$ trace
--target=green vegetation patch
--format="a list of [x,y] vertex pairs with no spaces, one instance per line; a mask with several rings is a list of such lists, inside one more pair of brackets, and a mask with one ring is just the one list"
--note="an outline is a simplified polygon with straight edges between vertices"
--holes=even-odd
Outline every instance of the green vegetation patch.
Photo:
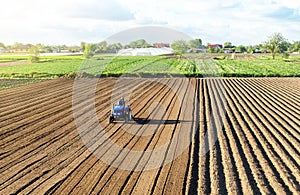
[[5,78],[54,78],[77,71],[83,60],[78,58],[55,58],[51,57],[53,58],[42,58],[42,61],[38,63],[34,63],[26,65],[20,66],[14,66],[2,68],[0,68],[0,77]]
[[261,59],[262,60],[230,60],[216,61],[216,64],[222,69],[221,74],[223,76],[247,77],[299,77],[300,75],[300,63],[286,62],[288,61],[280,60],[275,60],[269,59],[265,60]]
[[82,74],[80,75],[118,77],[118,76],[159,77],[175,77],[180,76],[195,77],[212,76],[257,77],[300,77],[300,66],[299,57],[295,57],[286,59],[283,58],[274,60],[266,57],[262,57],[257,59],[239,60],[235,60],[221,57],[217,59],[209,58],[202,58],[201,55],[184,57],[184,56],[125,56],[104,56],[100,55],[89,59],[84,59],[80,56],[62,56],[40,57],[40,62],[26,65],[0,68],[0,77],[5,78],[52,78],[63,77],[72,78],[76,77],[76,73]]
[[9,62],[13,62],[22,60],[26,60],[29,58],[26,56],[21,56],[5,55],[0,55],[0,64],[2,63]]

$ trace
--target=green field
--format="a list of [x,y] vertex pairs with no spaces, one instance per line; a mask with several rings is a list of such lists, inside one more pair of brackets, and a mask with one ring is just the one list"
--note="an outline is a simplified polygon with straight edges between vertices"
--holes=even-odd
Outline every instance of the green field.
[[[3,78],[56,78],[66,74],[69,74],[76,71],[79,67],[83,60],[84,59],[80,56],[56,56],[52,57],[40,57],[40,62],[38,63],[32,63],[28,65],[18,66],[14,66],[8,67],[0,68],[0,77]],[[12,59],[14,58],[0,56],[0,61],[3,60],[8,59]],[[24,60],[24,57],[20,59]],[[0,67],[1,67],[1,63],[0,62]],[[27,59],[26,56],[25,59]]]
[[217,61],[218,66],[222,69],[222,74],[223,76],[254,77],[295,77],[295,76],[299,77],[300,75],[300,63],[289,62],[277,60],[229,60],[231,61],[225,60],[221,60],[223,61]]
[[0,55],[0,63],[9,62],[13,62],[21,60],[26,60],[29,58],[25,56],[21,56],[7,55]]
[[66,56],[40,57],[40,62],[21,66],[1,67],[1,63],[5,62],[9,62],[27,59],[25,56],[0,56],[0,78],[55,78],[63,76],[74,76],[78,72],[85,73],[91,76],[119,76],[123,75],[144,77],[142,76],[165,76],[169,77],[182,75],[192,77],[213,76],[248,77],[300,77],[300,57],[292,57],[287,60],[280,57],[276,60],[272,60],[268,57],[260,57],[256,59],[237,59],[221,58],[221,60],[215,60],[195,54],[184,57],[167,56],[151,57],[128,57],[106,56],[96,56],[91,59],[86,60],[79,56]]

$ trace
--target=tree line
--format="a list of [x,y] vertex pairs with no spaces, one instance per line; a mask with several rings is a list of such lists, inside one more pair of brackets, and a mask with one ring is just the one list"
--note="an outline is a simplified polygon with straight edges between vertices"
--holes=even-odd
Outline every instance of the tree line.
[[[267,40],[260,44],[252,46],[253,45],[247,46],[241,45],[235,46],[230,42],[226,42],[222,45],[212,46],[209,43],[205,46],[200,38],[194,39],[188,41],[184,40],[179,40],[175,41],[170,45],[173,50],[175,54],[181,55],[188,52],[198,52],[221,53],[227,52],[230,53],[236,52],[245,53],[271,53],[273,60],[277,53],[282,53],[287,54],[293,52],[300,52],[300,41],[295,41],[291,43],[280,33],[274,33]],[[101,53],[117,53],[120,49],[129,48],[148,48],[153,46],[143,39],[138,39],[129,43],[125,45],[118,43],[108,44],[105,40],[97,43],[91,43],[81,42],[79,46],[73,46],[69,47],[65,45],[50,46],[41,44],[31,45],[33,44],[26,44],[28,48],[28,51],[36,56],[40,53],[65,52],[83,52],[83,57],[89,58],[96,54]],[[22,46],[25,45],[20,43],[15,43],[7,46],[0,42],[0,50],[8,50]]]
[[[284,56],[289,56],[289,53],[296,52],[300,53],[300,41],[295,41],[291,43],[280,33],[277,32],[267,38],[269,39],[260,44],[252,46],[253,45],[245,46],[243,45],[235,46],[230,42],[225,42],[224,45],[216,44],[209,44],[208,42],[206,46],[202,46],[202,48],[205,48],[205,51],[211,53],[227,53],[225,52],[232,53],[269,53],[271,54],[273,59],[275,59],[276,54],[281,53],[286,55]],[[178,40],[180,41],[175,41],[172,45],[172,47],[175,51],[176,53],[181,54],[185,53],[191,49],[200,48],[200,44],[193,48],[190,43],[183,40]]]

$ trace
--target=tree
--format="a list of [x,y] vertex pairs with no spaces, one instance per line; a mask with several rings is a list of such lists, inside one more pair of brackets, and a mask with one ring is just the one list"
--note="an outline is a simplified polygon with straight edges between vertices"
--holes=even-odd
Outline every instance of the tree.
[[12,48],[16,48],[22,46],[24,44],[16,42],[12,45]]
[[208,52],[211,53],[218,53],[218,48],[214,47],[208,47]]
[[44,48],[45,52],[50,53],[54,52],[53,51],[53,48],[50,46],[45,46]]
[[31,46],[29,51],[30,55],[29,56],[29,60],[31,63],[35,63],[39,62],[40,59],[39,56],[40,55],[39,48],[38,46]]
[[241,45],[240,45],[235,49],[238,51],[242,53],[247,52],[247,50],[245,46]]
[[78,46],[69,46],[68,49],[68,51],[73,53],[78,52],[80,51],[80,47]]
[[96,47],[96,53],[103,53],[107,51],[108,47],[107,45],[108,45],[106,41],[102,41],[100,42],[96,45],[97,49]]
[[291,45],[289,50],[291,51],[289,52],[298,52],[300,49],[300,41],[296,41],[292,44]]
[[93,52],[96,53],[103,53],[107,52],[108,48],[107,42],[105,41],[101,41],[103,42],[100,42],[96,44],[93,45]]
[[137,48],[137,44],[136,41],[133,41],[129,43],[129,47],[132,48]]
[[46,52],[45,47],[46,46],[40,43],[39,43],[35,45],[38,49],[40,53],[45,53]]
[[0,47],[4,48],[5,50],[6,48],[6,47],[4,43],[0,42]]
[[231,42],[225,42],[224,44],[224,48],[234,48],[236,46],[233,46]]
[[82,51],[86,50],[85,49],[86,43],[85,42],[81,42],[80,45],[81,52]]
[[247,46],[246,49],[247,53],[251,53],[250,54],[254,53],[255,48],[251,45]]
[[110,47],[108,47],[110,51],[110,52],[117,53],[118,50],[122,49],[122,47],[121,43],[115,43],[110,45],[108,46]]
[[141,39],[140,39],[136,41],[137,47],[140,48],[146,48],[150,46],[146,41],[147,40]]
[[182,54],[186,53],[187,49],[188,49],[188,45],[186,41],[182,40],[177,40],[176,42],[175,40],[171,46],[173,50],[174,50],[176,54],[182,55]]
[[67,49],[67,46],[65,45],[57,45],[56,47],[58,50],[58,52],[62,52],[60,51],[65,50]]
[[200,49],[202,46],[202,40],[198,38],[199,39],[194,39],[189,41],[188,44],[190,49]]
[[254,50],[253,49],[254,53],[267,53],[268,52],[264,44],[260,44],[252,46]]
[[284,41],[280,47],[279,50],[280,53],[284,53],[287,52],[292,45],[290,42],[286,41]]
[[140,40],[133,41],[129,43],[130,48],[146,48],[150,46],[150,44],[149,44],[143,39],[138,39]]
[[268,39],[264,44],[265,48],[272,54],[272,58],[275,59],[276,53],[284,52],[285,46],[287,42],[286,40],[281,33],[274,33],[273,35],[269,37],[269,41]]
[[94,57],[96,45],[94,44],[87,44],[85,48],[83,56],[86,58],[91,58],[93,55]]

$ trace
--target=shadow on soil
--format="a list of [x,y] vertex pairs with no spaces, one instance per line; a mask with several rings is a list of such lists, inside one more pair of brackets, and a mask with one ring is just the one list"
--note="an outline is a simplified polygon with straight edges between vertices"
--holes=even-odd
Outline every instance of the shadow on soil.
[[164,124],[168,125],[169,124],[176,124],[184,122],[192,122],[192,121],[176,120],[162,120],[152,119],[138,118],[134,118],[134,121],[138,124],[144,125],[147,124]]
[[[182,123],[188,122],[192,122],[194,121],[184,120],[164,120],[154,119],[138,118],[134,117],[132,121],[128,121],[127,123],[130,124],[147,125],[145,124],[152,125],[172,125]],[[113,123],[117,124],[119,123],[123,123],[126,121],[114,121]]]

